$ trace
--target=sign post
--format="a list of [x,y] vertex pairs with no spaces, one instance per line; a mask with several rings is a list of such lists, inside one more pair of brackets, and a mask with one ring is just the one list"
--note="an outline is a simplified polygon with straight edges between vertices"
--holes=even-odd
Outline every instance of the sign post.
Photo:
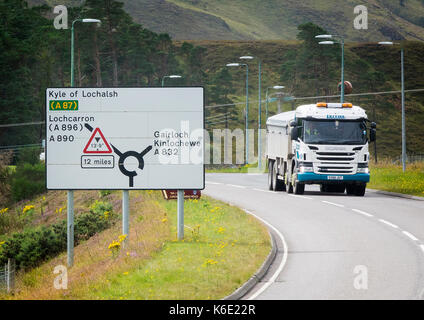
[[67,193],[67,261],[68,267],[72,267],[73,266],[74,258],[74,194],[73,190],[68,190]]
[[184,210],[184,190],[204,190],[204,90],[200,87],[166,87],[164,88],[50,88],[46,90],[46,162],[47,190],[68,190],[68,265],[73,265],[73,237],[74,225],[73,206],[74,190],[123,190],[122,208],[123,212],[122,225],[122,232],[129,237],[129,190],[178,190],[179,201],[178,206],[178,238],[182,240],[184,232],[183,214]]
[[178,190],[177,199],[177,204],[178,208],[177,212],[178,218],[177,217],[178,231],[178,240],[183,240],[184,238],[184,190]]
[[129,238],[129,191],[127,190],[123,190],[122,203],[122,212],[123,216],[122,221],[122,234],[127,236],[125,240],[125,244],[129,242],[128,236]]

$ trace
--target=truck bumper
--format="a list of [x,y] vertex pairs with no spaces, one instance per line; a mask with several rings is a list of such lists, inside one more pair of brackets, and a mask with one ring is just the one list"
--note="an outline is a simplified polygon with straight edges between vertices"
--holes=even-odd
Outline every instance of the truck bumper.
[[348,182],[352,183],[357,182],[366,183],[370,181],[370,174],[363,173],[359,173],[351,175],[334,175],[318,174],[309,172],[307,173],[298,173],[297,178],[298,182],[307,183],[323,183],[321,182],[337,183]]

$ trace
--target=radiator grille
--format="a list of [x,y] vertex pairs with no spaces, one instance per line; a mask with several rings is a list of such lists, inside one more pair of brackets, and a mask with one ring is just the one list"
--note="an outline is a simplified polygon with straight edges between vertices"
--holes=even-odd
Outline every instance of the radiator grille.
[[318,163],[315,166],[315,172],[319,174],[352,174],[356,173],[356,166],[351,162],[355,160],[355,152],[316,152],[316,159]]

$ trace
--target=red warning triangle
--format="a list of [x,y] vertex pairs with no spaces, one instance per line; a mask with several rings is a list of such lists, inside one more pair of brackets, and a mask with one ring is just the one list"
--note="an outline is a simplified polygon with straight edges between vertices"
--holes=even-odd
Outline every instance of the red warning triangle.
[[103,134],[99,128],[96,128],[88,142],[83,151],[83,153],[101,153],[99,154],[108,153],[112,153],[112,149],[110,147]]

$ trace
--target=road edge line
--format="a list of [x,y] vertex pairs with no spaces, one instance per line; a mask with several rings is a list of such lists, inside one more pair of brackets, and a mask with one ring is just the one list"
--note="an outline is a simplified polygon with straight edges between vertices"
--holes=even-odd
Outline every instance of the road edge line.
[[420,201],[424,201],[424,197],[413,196],[413,195],[399,193],[382,190],[375,189],[369,188],[371,189],[367,189],[367,190],[372,192],[375,193],[393,197],[402,198]]
[[252,296],[248,298],[248,300],[252,300],[259,296],[261,294],[273,283],[274,283],[278,276],[280,275],[284,268],[288,258],[288,246],[286,241],[282,233],[268,222],[265,220],[252,213],[249,213],[256,218],[261,221],[274,231],[279,237],[283,245],[283,255],[282,260],[278,268],[277,269],[267,282],[265,282],[261,288],[255,292]]
[[[259,217],[255,214],[245,209],[241,209],[247,213],[254,217],[263,223],[268,227],[268,231],[271,236],[272,242],[272,248],[275,248],[275,254],[274,259],[268,261],[268,258],[259,270],[243,285],[231,294],[223,299],[224,300],[239,300],[245,296],[250,290],[264,278],[271,265],[274,261],[277,255],[277,242],[275,241],[274,234],[269,229],[275,232],[280,239],[283,245],[283,257],[281,263],[277,269],[268,281],[264,283],[262,287],[253,294],[248,300],[253,300],[265,291],[270,285],[274,283],[277,278],[281,273],[286,265],[289,249],[286,241],[284,237],[281,232],[267,221]],[[238,299],[234,298],[238,296],[234,296],[232,295],[238,293],[239,290],[246,293],[242,296],[239,296]],[[270,264],[266,267],[268,268],[264,268],[267,262]],[[258,275],[262,277],[260,279]],[[271,254],[273,249],[271,249]],[[249,288],[249,290],[244,289]]]

